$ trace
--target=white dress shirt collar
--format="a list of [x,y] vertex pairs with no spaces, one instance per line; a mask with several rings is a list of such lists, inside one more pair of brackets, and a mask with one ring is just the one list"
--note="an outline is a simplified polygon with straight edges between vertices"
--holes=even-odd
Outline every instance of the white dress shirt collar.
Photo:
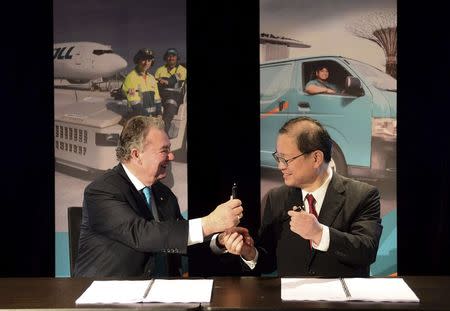
[[328,175],[328,176],[324,183],[317,189],[313,192],[308,192],[303,189],[302,190],[302,194],[305,205],[306,209],[307,207],[307,212],[309,212],[309,205],[307,201],[306,196],[308,193],[311,193],[314,198],[315,198],[316,202],[315,206],[318,216],[320,212],[324,199],[326,192],[332,177],[333,173],[333,171],[329,165],[327,171]]
[[125,172],[130,180],[138,191],[140,191],[147,186],[141,182],[126,166],[125,164],[121,163],[122,167],[124,168]]

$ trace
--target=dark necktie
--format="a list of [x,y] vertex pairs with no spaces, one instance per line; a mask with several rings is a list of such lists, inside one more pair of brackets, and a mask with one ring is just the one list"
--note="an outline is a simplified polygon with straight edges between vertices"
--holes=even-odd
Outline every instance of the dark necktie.
[[[317,212],[315,206],[316,201],[312,194],[308,193],[305,198],[307,199],[309,207],[309,213],[314,215],[317,219],[318,217]],[[313,251],[312,242],[310,239],[310,247],[311,251]]]
[[156,207],[153,206],[151,198],[151,189],[148,187],[144,187],[142,190],[144,194],[146,202],[146,203],[152,214],[154,219],[159,222],[159,218],[157,212]]
[[309,213],[314,215],[317,219],[318,217],[318,215],[315,206],[316,201],[312,194],[308,194],[307,193],[306,198],[308,202],[309,208]]

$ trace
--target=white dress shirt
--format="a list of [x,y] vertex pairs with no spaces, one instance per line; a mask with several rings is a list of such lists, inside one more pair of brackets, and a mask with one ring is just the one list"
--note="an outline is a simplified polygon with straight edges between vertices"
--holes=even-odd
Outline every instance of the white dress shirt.
[[[302,195],[304,202],[305,209],[309,214],[309,204],[305,196],[310,193],[314,197],[316,202],[315,206],[318,217],[319,216],[326,192],[332,177],[333,173],[332,169],[329,166],[327,170],[328,176],[325,181],[319,188],[312,192],[308,192],[302,189]],[[318,250],[325,252],[328,250],[330,241],[329,227],[322,224],[320,224],[323,230],[321,239],[318,245],[312,242],[312,247]],[[256,266],[259,254],[256,248],[256,255],[254,259],[250,261],[248,261],[241,257],[244,262],[252,269]]]
[[[201,243],[203,242],[203,230],[202,225],[201,218],[198,218],[189,220],[188,246],[191,245]],[[140,192],[146,185],[141,182],[134,174],[132,174],[130,170],[123,163],[121,164],[125,171],[128,177],[138,191]],[[155,203],[153,196],[151,196],[152,204],[156,204]]]

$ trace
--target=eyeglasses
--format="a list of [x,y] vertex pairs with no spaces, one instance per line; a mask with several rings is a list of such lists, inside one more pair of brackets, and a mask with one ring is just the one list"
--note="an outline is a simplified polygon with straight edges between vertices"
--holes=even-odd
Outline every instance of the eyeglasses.
[[289,163],[298,158],[311,152],[305,152],[299,155],[293,157],[289,159],[286,159],[280,156],[279,155],[277,152],[273,152],[272,155],[276,162],[279,163],[281,162],[283,165],[288,166],[289,164]]

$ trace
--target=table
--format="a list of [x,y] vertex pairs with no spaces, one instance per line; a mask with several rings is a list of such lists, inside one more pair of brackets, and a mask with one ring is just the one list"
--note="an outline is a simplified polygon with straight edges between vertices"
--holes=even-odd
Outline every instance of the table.
[[215,277],[211,303],[207,305],[191,304],[178,305],[150,304],[116,305],[103,305],[79,306],[75,305],[75,301],[89,286],[94,279],[76,278],[0,278],[0,309],[112,309],[117,310],[124,309],[179,310],[292,310],[296,309],[307,310],[335,309],[342,310],[450,310],[450,277],[444,276],[409,276],[403,278],[413,290],[422,302],[417,304],[409,303],[386,303],[352,302],[282,302],[280,296],[280,278],[232,277]]

